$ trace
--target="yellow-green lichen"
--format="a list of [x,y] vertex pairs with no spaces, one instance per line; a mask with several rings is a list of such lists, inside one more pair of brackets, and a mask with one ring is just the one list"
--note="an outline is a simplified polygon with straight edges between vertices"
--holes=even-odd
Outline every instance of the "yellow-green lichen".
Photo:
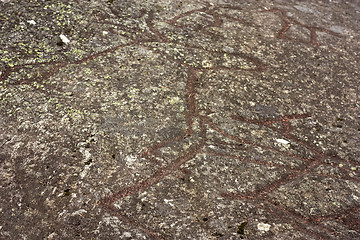
[[127,89],[129,99],[130,98],[132,98],[137,97],[140,90],[141,89],[133,88],[135,87],[131,87]]

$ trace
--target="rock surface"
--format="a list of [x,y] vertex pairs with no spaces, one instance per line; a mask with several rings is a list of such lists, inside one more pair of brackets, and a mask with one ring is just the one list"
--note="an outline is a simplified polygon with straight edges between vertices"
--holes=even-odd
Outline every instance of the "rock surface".
[[33,1],[1,0],[0,6],[0,239],[285,239],[360,239],[360,102],[359,76],[360,1],[277,1],[193,0],[105,1],[95,0]]

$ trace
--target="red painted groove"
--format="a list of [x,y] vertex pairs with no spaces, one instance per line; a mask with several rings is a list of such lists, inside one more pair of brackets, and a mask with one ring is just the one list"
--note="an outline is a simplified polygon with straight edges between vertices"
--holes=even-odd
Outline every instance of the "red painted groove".
[[260,12],[269,12],[277,16],[283,21],[283,25],[281,29],[279,30],[278,35],[277,37],[291,40],[295,40],[289,36],[285,35],[286,33],[291,27],[294,24],[307,29],[310,33],[309,39],[308,41],[298,40],[296,40],[304,43],[308,43],[315,46],[319,46],[322,45],[318,42],[317,37],[317,32],[323,32],[332,35],[336,37],[342,37],[342,35],[338,33],[332,31],[321,27],[316,27],[307,25],[302,23],[294,18],[287,15],[287,10],[276,8],[271,8],[273,9],[263,10]]

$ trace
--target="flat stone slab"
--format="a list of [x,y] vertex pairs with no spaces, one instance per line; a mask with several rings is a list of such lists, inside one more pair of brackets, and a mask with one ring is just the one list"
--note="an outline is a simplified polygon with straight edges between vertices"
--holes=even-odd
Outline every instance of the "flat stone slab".
[[359,63],[360,1],[189,1],[147,1],[93,0],[39,1],[1,0],[0,5],[0,213],[0,239],[290,239],[360,239],[360,115]]

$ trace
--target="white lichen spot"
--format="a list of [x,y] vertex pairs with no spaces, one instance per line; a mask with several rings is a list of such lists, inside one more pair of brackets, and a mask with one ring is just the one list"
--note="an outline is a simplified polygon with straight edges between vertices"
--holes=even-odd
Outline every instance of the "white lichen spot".
[[79,209],[81,210],[76,211],[71,214],[71,216],[81,215],[85,213],[86,213],[88,212],[84,209]]
[[344,27],[336,25],[337,26],[332,26],[328,29],[330,30],[337,33],[342,34],[346,34],[348,31]]
[[213,66],[211,62],[208,60],[203,60],[202,63],[202,67],[205,68],[211,68]]
[[88,165],[86,165],[83,170],[80,174],[80,178],[82,179],[86,176],[90,169],[90,166]]
[[53,232],[46,238],[47,240],[58,239],[58,234],[54,232]]
[[226,46],[222,49],[226,52],[233,53],[234,52],[234,48],[227,46]]
[[60,37],[60,38],[64,44],[65,42],[66,44],[70,42],[70,41],[65,35],[61,34]]
[[33,20],[27,20],[28,23],[34,25],[36,25],[36,22]]
[[174,97],[170,97],[172,98],[168,97],[171,98],[169,100],[170,104],[173,104],[171,105],[179,103],[180,99],[180,98],[176,96]]
[[170,199],[172,200],[164,199],[164,201],[165,203],[170,205],[170,206],[174,207],[174,204],[170,203],[174,200]]
[[264,223],[260,222],[262,223],[258,223],[257,227],[259,231],[262,231],[266,232],[270,230],[271,225],[269,224]]
[[83,155],[85,159],[85,161],[88,161],[91,157],[91,152],[90,154],[89,150],[85,149],[81,148],[83,149],[80,149],[80,151]]
[[310,208],[310,214],[313,214],[315,212],[315,208]]
[[285,145],[289,144],[290,142],[284,139],[276,139],[277,142]]
[[136,156],[130,155],[129,155],[125,157],[126,164],[131,166],[132,165],[134,164],[137,159]]
[[121,237],[128,238],[132,237],[131,233],[129,232],[124,232]]

